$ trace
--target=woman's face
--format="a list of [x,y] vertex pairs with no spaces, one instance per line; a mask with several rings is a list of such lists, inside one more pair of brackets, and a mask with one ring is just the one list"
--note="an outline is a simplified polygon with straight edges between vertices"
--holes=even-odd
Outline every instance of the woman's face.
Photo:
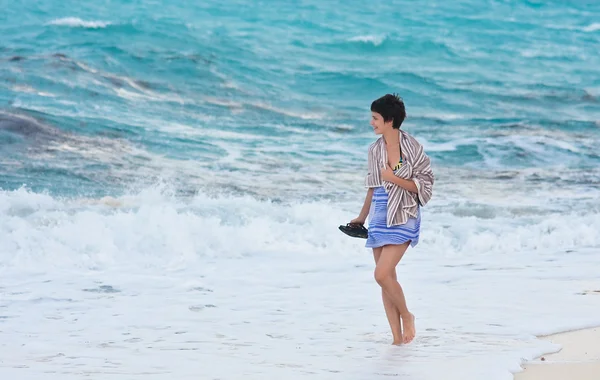
[[393,128],[392,126],[393,124],[393,120],[391,120],[387,122],[385,122],[383,118],[380,114],[376,112],[372,112],[372,116],[371,121],[370,123],[374,130],[375,134],[382,134]]

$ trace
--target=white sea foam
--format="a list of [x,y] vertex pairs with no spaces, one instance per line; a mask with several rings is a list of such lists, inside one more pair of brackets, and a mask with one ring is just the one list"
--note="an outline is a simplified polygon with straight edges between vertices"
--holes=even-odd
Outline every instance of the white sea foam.
[[352,42],[356,42],[369,43],[375,45],[373,46],[378,46],[382,44],[386,39],[387,37],[384,35],[358,35],[360,36],[355,36],[348,39],[348,41]]
[[77,27],[95,29],[104,28],[110,25],[112,23],[105,21],[86,21],[76,17],[67,17],[53,20],[48,24],[53,25],[60,26]]
[[16,86],[12,86],[12,90],[18,92],[28,93],[32,94],[36,94],[40,96],[47,97],[56,97],[56,95],[47,92],[39,91],[32,87],[27,85],[14,85]]
[[172,197],[168,189],[153,188],[138,194],[104,199],[60,199],[22,189],[0,192],[0,267],[1,279],[0,321],[4,335],[0,347],[0,373],[27,380],[58,371],[62,379],[80,378],[82,371],[122,379],[141,374],[148,378],[248,378],[329,379],[333,378],[376,379],[397,376],[407,379],[511,379],[521,361],[558,347],[533,339],[533,335],[600,323],[600,297],[577,294],[600,285],[597,280],[600,219],[599,213],[512,218],[501,216],[482,218],[424,208],[422,242],[409,252],[397,270],[417,319],[418,338],[407,347],[392,347],[378,289],[372,278],[373,260],[363,241],[340,234],[336,226],[353,217],[359,205],[327,202],[282,203],[259,201],[248,196],[196,197],[185,200]]
[[593,23],[583,28],[583,31],[588,32],[592,32],[600,30],[600,23]]

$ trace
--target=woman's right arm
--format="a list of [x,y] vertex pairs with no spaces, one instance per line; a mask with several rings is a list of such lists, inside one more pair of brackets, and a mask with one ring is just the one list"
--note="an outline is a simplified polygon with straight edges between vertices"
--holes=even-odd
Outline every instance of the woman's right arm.
[[374,189],[370,187],[367,191],[367,192],[363,206],[360,212],[358,217],[352,220],[350,223],[353,223],[364,224],[369,213],[370,208]]

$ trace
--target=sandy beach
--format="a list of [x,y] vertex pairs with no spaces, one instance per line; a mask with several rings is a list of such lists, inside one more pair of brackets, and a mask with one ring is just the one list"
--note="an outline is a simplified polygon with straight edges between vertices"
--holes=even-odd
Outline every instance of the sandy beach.
[[596,380],[600,379],[600,338],[600,327],[585,329],[556,334],[539,338],[562,346],[562,349],[554,354],[544,355],[524,365],[524,371],[515,374],[515,380],[561,380],[565,379],[574,380]]

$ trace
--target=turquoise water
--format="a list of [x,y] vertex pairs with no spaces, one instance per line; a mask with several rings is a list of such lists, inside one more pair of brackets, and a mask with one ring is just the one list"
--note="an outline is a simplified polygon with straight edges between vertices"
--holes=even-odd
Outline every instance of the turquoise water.
[[[0,378],[77,380],[92,374],[126,380],[141,375],[148,379],[383,379],[396,375],[408,380],[509,380],[522,361],[556,348],[534,340],[534,335],[599,324],[600,298],[580,296],[597,288],[600,241],[600,9],[598,2],[520,1],[389,2],[327,1],[252,2],[210,0],[183,5],[165,1],[0,1],[0,331]],[[422,208],[422,230],[418,247],[410,248],[397,269],[411,309],[417,316],[417,338],[411,346],[392,348],[378,288],[373,279],[373,260],[364,243],[341,234],[336,227],[356,217],[363,201],[368,145],[376,139],[369,124],[371,101],[393,91],[404,98],[408,116],[403,127],[422,142],[431,159],[436,179],[432,201]]]
[[[432,2],[420,7],[408,2],[371,2],[367,8],[360,3],[303,1],[272,4],[232,1],[182,5],[161,2],[107,2],[95,3],[39,1],[5,5],[0,16],[0,104],[2,112],[32,116],[44,126],[31,132],[2,128],[2,189],[15,189],[24,184],[34,190],[66,195],[89,194],[120,194],[126,186],[151,184],[161,178],[191,192],[209,183],[204,176],[231,176],[227,184],[242,190],[267,191],[260,187],[278,181],[282,191],[318,195],[328,191],[325,179],[335,173],[353,178],[348,187],[356,187],[354,174],[364,171],[365,148],[374,139],[368,123],[370,101],[388,92],[397,92],[406,100],[408,119],[403,127],[423,140],[436,166],[466,168],[478,173],[541,167],[552,172],[551,177],[586,177],[584,182],[598,183],[600,121],[600,33],[599,6],[594,3],[468,1],[456,3]],[[283,183],[282,178],[296,178],[300,183]]]

